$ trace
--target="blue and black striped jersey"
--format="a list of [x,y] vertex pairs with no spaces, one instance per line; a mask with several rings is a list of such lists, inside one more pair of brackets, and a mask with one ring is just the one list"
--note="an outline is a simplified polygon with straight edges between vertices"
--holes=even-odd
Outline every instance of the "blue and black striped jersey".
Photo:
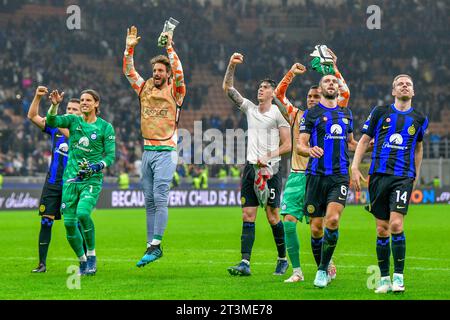
[[67,164],[68,156],[69,140],[56,128],[45,125],[43,132],[47,133],[51,138],[52,150],[52,156],[50,166],[47,175],[47,183],[57,186],[62,186],[64,180],[62,179],[65,168]]
[[386,106],[377,106],[372,110],[361,131],[363,133],[374,139],[374,149],[372,153],[372,162],[369,170],[369,174],[379,173],[405,177],[415,178],[416,174],[415,165],[415,151],[417,143],[422,141],[425,132],[428,126],[428,118],[413,108],[403,112],[395,108],[394,104]]
[[317,146],[324,150],[324,155],[320,158],[310,158],[307,166],[306,174],[313,175],[322,175],[326,176],[333,175],[348,175],[349,160],[348,153],[348,135],[353,132],[353,119],[351,109],[337,106],[331,109],[319,104],[305,112],[301,121],[300,129],[300,133],[310,133],[310,147]]

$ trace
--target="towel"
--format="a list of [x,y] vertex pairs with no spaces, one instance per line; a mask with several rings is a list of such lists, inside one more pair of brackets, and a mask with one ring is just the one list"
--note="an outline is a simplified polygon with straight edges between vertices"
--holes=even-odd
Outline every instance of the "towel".
[[270,193],[267,183],[268,179],[269,181],[273,175],[273,170],[272,166],[268,164],[267,166],[262,167],[258,165],[252,165],[255,171],[254,190],[261,208],[265,208],[267,205],[267,203]]

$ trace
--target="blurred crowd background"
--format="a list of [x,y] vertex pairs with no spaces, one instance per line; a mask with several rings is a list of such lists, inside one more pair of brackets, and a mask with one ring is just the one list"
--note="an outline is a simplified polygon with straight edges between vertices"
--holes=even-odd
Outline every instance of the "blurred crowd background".
[[[215,128],[221,130],[246,127],[245,117],[228,100],[222,90],[222,81],[230,55],[234,52],[244,53],[245,63],[236,70],[235,85],[242,94],[256,103],[257,80],[269,77],[278,82],[294,62],[300,62],[309,67],[311,53],[317,44],[326,44],[338,55],[338,66],[351,91],[350,105],[355,119],[355,129],[360,129],[372,106],[392,103],[391,86],[394,75],[408,72],[414,79],[416,95],[412,105],[428,116],[431,122],[425,141],[425,158],[449,157],[450,92],[448,84],[450,80],[449,62],[450,38],[447,34],[449,26],[449,2],[444,0],[349,1],[279,0],[268,1],[186,0],[129,0],[19,1],[1,0],[0,5],[0,170],[6,176],[32,176],[45,175],[51,155],[49,139],[30,122],[26,116],[37,85],[65,91],[66,102],[72,97],[78,97],[81,90],[92,87],[101,94],[101,116],[114,124],[117,137],[117,162],[107,173],[113,176],[125,171],[131,176],[139,176],[142,149],[138,99],[122,72],[122,60],[127,28],[135,24],[142,39],[136,49],[135,58],[136,69],[145,79],[151,76],[150,57],[165,52],[155,45],[165,20],[172,16],[181,22],[174,35],[175,48],[183,65],[187,90],[179,127],[193,131],[195,121],[202,121],[202,129]],[[289,98],[297,105],[305,104],[307,89],[321,78],[309,68],[309,72],[295,80],[288,93]],[[68,5],[77,4],[81,10],[81,30],[69,30],[66,25]],[[367,6],[377,4],[382,10],[381,29],[367,29]],[[178,172],[182,177],[188,171],[199,171],[193,166],[180,166]],[[49,101],[41,102],[41,116],[47,111]],[[209,173],[213,176],[221,174],[219,166]],[[355,130],[358,139],[360,130]]]

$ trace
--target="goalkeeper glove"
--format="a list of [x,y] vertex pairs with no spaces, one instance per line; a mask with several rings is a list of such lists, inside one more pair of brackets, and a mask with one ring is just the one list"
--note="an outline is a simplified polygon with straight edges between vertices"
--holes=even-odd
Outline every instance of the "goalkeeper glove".
[[105,166],[104,162],[100,162],[95,164],[89,164],[89,163],[84,157],[83,160],[78,163],[79,169],[76,178],[68,180],[68,182],[80,182],[91,177],[93,174],[98,172],[104,169],[106,167]]

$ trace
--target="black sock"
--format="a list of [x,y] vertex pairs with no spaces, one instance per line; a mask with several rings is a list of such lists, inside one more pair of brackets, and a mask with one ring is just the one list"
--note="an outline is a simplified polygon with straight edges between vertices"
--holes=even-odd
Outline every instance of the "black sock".
[[336,246],[339,235],[338,229],[334,230],[331,230],[325,227],[324,232],[323,245],[322,249],[321,262],[318,269],[323,271],[327,271],[328,266],[331,259]]
[[378,261],[379,269],[380,267],[381,277],[386,277],[390,275],[390,238],[388,237],[379,237],[378,235],[377,240],[376,249]]
[[404,232],[402,232],[398,234],[392,234],[392,252],[394,260],[394,273],[398,273],[403,274],[404,268],[405,257],[406,249],[406,242]]
[[317,267],[319,267],[321,259],[322,247],[323,240],[323,236],[319,238],[315,238],[311,237],[311,246],[314,258],[317,265]]
[[39,259],[40,263],[46,264],[47,255],[50,242],[51,238],[51,234],[52,226],[54,221],[51,219],[47,217],[42,217],[41,222],[41,227],[39,235]]
[[255,223],[253,222],[243,222],[243,226],[241,238],[241,249],[242,259],[244,259],[250,261],[251,253],[255,238]]
[[285,239],[284,226],[281,220],[276,224],[271,226],[275,242],[277,247],[278,255],[279,258],[285,258],[286,256],[286,246]]

